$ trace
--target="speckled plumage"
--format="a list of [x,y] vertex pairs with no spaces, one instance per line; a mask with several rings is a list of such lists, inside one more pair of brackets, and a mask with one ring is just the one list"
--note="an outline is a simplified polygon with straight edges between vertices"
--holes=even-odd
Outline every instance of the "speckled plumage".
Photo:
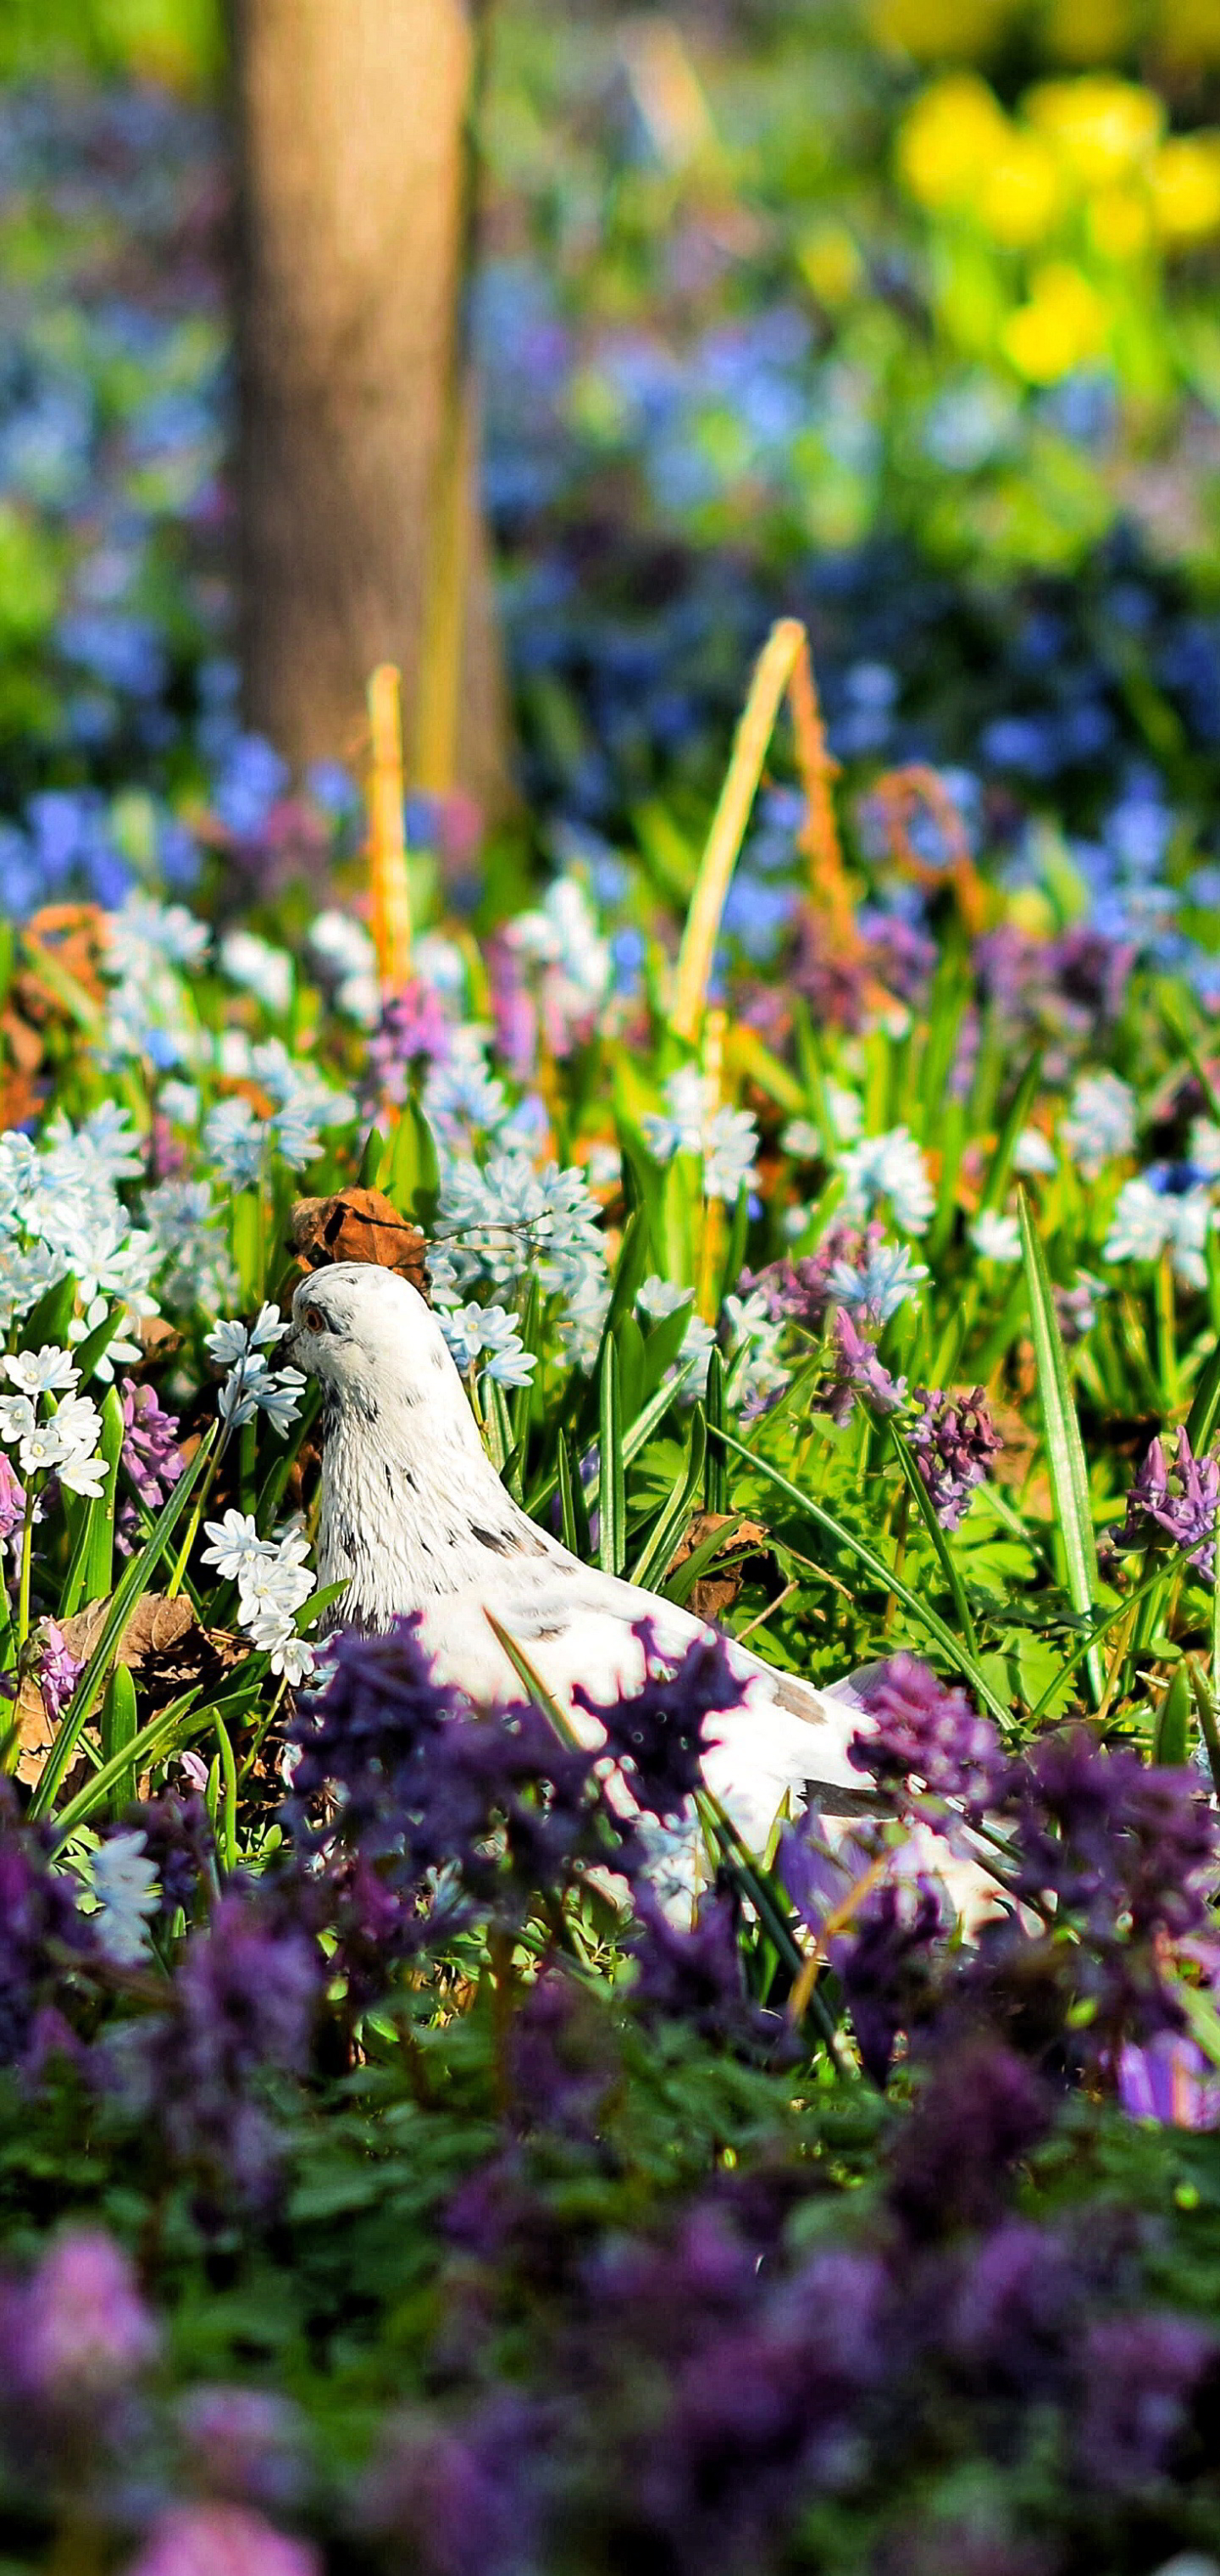
[[[284,1355],[319,1379],[323,1390],[323,1460],[318,1542],[319,1581],[345,1584],[337,1622],[381,1631],[403,1612],[421,1613],[423,1638],[442,1676],[478,1702],[520,1695],[519,1683],[487,1620],[488,1610],[520,1645],[585,1742],[601,1741],[595,1722],[572,1708],[572,1688],[579,1680],[597,1701],[639,1685],[644,1662],[634,1625],[649,1618],[660,1650],[677,1658],[708,1625],[675,1604],[584,1564],[527,1516],[506,1491],[484,1450],[462,1382],[435,1317],[408,1281],[373,1265],[343,1264],[316,1272],[295,1291],[293,1335]],[[872,1805],[860,1775],[847,1761],[847,1746],[863,1715],[849,1689],[824,1692],[730,1645],[743,1688],[740,1706],[708,1721],[705,1776],[748,1841],[760,1847],[786,1792],[839,1815]]]

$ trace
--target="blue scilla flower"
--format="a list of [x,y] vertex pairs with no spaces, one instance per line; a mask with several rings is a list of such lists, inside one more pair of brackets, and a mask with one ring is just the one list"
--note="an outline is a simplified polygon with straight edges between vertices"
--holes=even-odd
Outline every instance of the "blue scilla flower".
[[94,610],[69,614],[60,621],[55,639],[66,660],[76,663],[119,692],[143,700],[155,700],[166,686],[167,662],[163,644],[151,620],[115,611]]
[[239,734],[233,742],[213,788],[212,803],[219,820],[239,839],[253,839],[265,824],[270,811],[287,786],[290,772],[286,763],[267,740],[255,734]]

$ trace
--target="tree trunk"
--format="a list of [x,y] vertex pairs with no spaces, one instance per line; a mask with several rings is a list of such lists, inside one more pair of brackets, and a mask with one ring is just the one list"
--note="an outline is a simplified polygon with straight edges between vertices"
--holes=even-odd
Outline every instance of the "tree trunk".
[[[415,738],[423,651],[449,650],[463,679],[429,670],[425,701],[449,710],[448,734],[430,715],[429,787],[459,786],[493,802],[504,777],[494,635],[477,514],[472,443],[460,427],[466,398],[460,315],[467,226],[466,117],[475,43],[465,0],[231,0],[241,219],[239,276],[240,468],[245,678],[249,719],[295,764],[322,757],[351,758],[359,740],[365,681],[374,664],[393,660],[403,671],[408,754]],[[435,585],[458,578],[461,592],[445,616]]]

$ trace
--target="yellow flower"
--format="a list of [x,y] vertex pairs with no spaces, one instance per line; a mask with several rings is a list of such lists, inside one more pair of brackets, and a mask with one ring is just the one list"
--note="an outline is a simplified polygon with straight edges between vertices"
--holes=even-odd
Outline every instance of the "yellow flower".
[[1031,383],[1048,384],[1062,379],[1105,346],[1107,318],[1104,302],[1080,271],[1064,261],[1041,265],[1032,279],[1029,301],[1011,314],[1001,334],[1002,345],[1015,367]]
[[1008,121],[987,85],[973,74],[951,74],[934,83],[914,102],[900,128],[897,141],[898,171],[910,193],[922,204],[935,209],[964,207],[975,197],[982,174],[1008,146],[1011,133]]
[[797,253],[800,268],[815,297],[824,305],[833,309],[849,301],[861,283],[863,266],[858,246],[846,225],[834,219],[828,219],[817,223],[801,241]]
[[874,39],[924,61],[947,55],[959,58],[986,51],[1014,13],[1014,0],[870,0],[868,14]]
[[1010,134],[1003,147],[983,171],[977,201],[978,216],[985,230],[997,241],[1014,246],[1031,244],[1045,237],[1059,211],[1062,194],[1059,167],[1054,152],[1040,136],[1017,129]]
[[1115,185],[1098,191],[1088,204],[1088,223],[1092,243],[1105,259],[1123,261],[1137,256],[1147,247],[1152,231],[1152,212],[1147,194],[1132,185]]
[[1183,242],[1198,240],[1220,229],[1220,133],[1199,133],[1192,136],[1170,138],[1161,147],[1153,163],[1150,175],[1157,228],[1165,240]]
[[1069,168],[1084,187],[1093,188],[1112,182],[1148,161],[1159,142],[1164,123],[1164,103],[1148,90],[1104,73],[1040,84],[1027,95],[1022,106],[1033,124],[1057,146]]
[[1048,51],[1063,62],[1102,63],[1125,55],[1132,41],[1135,16],[1134,0],[1051,0],[1041,31]]

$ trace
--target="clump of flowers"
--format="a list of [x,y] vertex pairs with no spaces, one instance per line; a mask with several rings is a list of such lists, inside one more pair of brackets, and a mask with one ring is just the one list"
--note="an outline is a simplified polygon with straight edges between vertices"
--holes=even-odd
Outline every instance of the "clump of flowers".
[[1002,1796],[1012,1769],[993,1722],[978,1713],[963,1688],[945,1686],[922,1660],[905,1652],[876,1667],[859,1685],[859,1696],[872,1721],[870,1732],[853,1739],[851,1761],[885,1787],[918,1781],[935,1798],[959,1802],[965,1814],[980,1817]]
[[440,995],[416,975],[384,1000],[379,1027],[370,1038],[368,1050],[368,1088],[372,1098],[400,1104],[406,1099],[412,1080],[429,1064],[445,1060],[451,1043],[450,1023]]
[[1153,1439],[1138,1474],[1127,1494],[1126,1518],[1116,1535],[1116,1544],[1123,1549],[1147,1547],[1160,1535],[1168,1539],[1208,1584],[1214,1575],[1216,1522],[1220,1504],[1220,1460],[1211,1455],[1195,1458],[1185,1426],[1180,1426],[1171,1456],[1167,1457],[1163,1439]]
[[900,1414],[907,1401],[905,1379],[895,1379],[879,1359],[875,1346],[858,1332],[849,1314],[841,1309],[835,1314],[831,1332],[830,1373],[815,1401],[840,1427],[849,1420],[857,1398],[863,1399],[882,1417]]
[[1004,1442],[992,1423],[985,1393],[981,1387],[958,1394],[921,1387],[914,1390],[912,1401],[919,1409],[907,1427],[906,1437],[942,1528],[953,1530],[958,1527],[974,1490],[985,1481],[991,1460],[1001,1451]]
[[602,1705],[577,1683],[572,1699],[604,1728],[609,1745],[623,1764],[633,1796],[647,1812],[664,1820],[680,1816],[701,1780],[700,1759],[707,1746],[706,1719],[739,1705],[742,1686],[723,1638],[713,1635],[693,1640],[676,1664],[658,1653],[652,1621],[644,1621],[637,1631],[644,1649],[645,1671],[641,1688]]
[[203,1551],[203,1561],[214,1565],[222,1579],[238,1584],[238,1619],[255,1649],[269,1653],[271,1670],[296,1687],[313,1670],[313,1649],[297,1632],[296,1616],[313,1591],[313,1577],[308,1568],[309,1543],[301,1529],[291,1525],[274,1539],[259,1537],[253,1516],[229,1507],[220,1521],[204,1523],[208,1545]]

